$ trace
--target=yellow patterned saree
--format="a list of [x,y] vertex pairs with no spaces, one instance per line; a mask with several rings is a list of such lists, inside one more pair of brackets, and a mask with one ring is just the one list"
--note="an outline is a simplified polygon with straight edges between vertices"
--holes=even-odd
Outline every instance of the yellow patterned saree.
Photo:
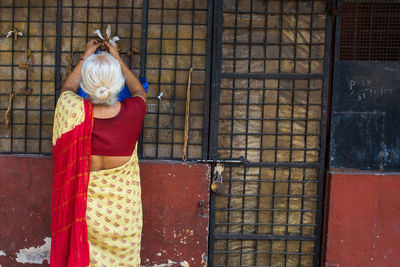
[[51,266],[59,267],[112,266],[125,266],[140,267],[140,248],[142,224],[142,211],[140,181],[140,173],[136,147],[128,162],[116,168],[97,171],[90,171],[90,156],[91,134],[93,127],[93,104],[70,91],[66,91],[61,94],[56,106],[53,130],[53,159],[54,163],[53,176],[52,217],[52,240],[50,262]]

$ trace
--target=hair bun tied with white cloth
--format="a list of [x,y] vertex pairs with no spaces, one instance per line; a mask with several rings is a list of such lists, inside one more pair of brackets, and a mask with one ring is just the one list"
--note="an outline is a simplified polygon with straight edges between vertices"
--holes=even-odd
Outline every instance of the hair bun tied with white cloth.
[[95,94],[97,98],[98,99],[102,102],[105,102],[109,97],[111,93],[111,90],[107,87],[102,86],[102,87],[97,88],[95,92]]

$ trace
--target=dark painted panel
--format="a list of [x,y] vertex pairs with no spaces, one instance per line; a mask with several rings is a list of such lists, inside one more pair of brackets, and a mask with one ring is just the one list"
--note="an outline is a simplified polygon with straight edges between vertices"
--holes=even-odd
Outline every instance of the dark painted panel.
[[399,117],[400,111],[400,62],[395,62],[335,61],[332,100],[331,158],[330,162],[331,168],[346,168],[362,170],[396,171],[400,170],[400,137],[397,132],[400,127],[400,121]]
[[[198,204],[199,200],[204,200],[208,206],[209,192],[209,165],[185,164],[174,162],[160,162],[146,161],[140,163],[141,173],[144,225],[142,243],[142,265],[147,266],[176,262],[175,266],[204,266],[201,262],[203,253],[207,254],[207,246],[208,208],[204,208],[204,217],[198,216],[199,212]],[[9,267],[17,266],[22,267],[49,266],[45,258],[49,256],[50,243],[50,228],[50,217],[52,178],[52,159],[47,157],[8,157],[0,157],[0,197],[1,201],[0,210],[0,266]],[[23,250],[18,259],[20,263],[16,262],[17,254]],[[25,258],[31,263],[22,263]],[[37,264],[32,264],[33,260],[37,260]]]
[[384,134],[383,132],[385,113],[353,113],[347,112],[345,113],[333,113],[332,124],[332,130],[336,138],[332,140],[331,153],[332,154],[331,165],[335,167],[342,167],[379,170],[381,165],[384,164],[384,157],[381,156],[381,152],[384,153],[385,146],[383,146],[383,142]]

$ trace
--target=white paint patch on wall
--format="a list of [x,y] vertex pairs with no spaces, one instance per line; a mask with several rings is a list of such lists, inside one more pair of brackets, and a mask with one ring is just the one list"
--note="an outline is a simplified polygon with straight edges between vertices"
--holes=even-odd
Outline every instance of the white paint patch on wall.
[[50,256],[51,238],[47,237],[44,239],[45,243],[45,244],[41,246],[28,248],[26,249],[20,249],[17,255],[16,261],[21,263],[25,263],[42,264],[45,259],[49,264],[50,262]]
[[[5,252],[4,251],[0,251],[0,256],[6,256]],[[0,266],[1,267],[2,267],[1,263]]]

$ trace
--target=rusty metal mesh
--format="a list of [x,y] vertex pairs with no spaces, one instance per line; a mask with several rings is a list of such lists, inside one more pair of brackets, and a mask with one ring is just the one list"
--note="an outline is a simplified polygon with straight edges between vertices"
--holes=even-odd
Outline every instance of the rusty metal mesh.
[[400,3],[397,1],[342,1],[340,8],[340,35],[339,52],[340,60],[384,61],[396,61],[400,60]]

